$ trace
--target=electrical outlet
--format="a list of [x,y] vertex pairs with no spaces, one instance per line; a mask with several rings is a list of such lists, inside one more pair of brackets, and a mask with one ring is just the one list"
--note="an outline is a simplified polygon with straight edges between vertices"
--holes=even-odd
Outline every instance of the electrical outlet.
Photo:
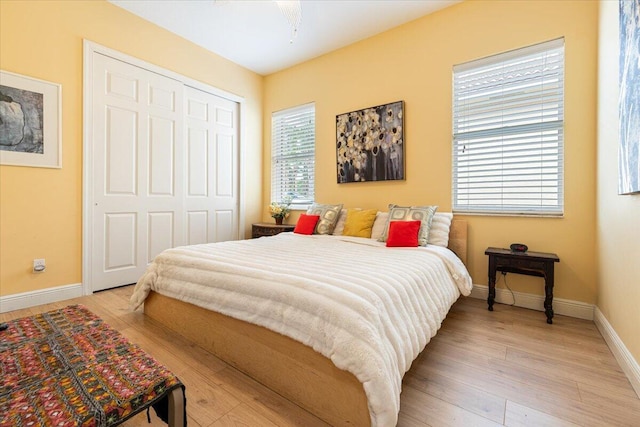
[[44,272],[46,267],[45,260],[46,259],[34,259],[33,262],[33,272],[35,273],[39,273]]

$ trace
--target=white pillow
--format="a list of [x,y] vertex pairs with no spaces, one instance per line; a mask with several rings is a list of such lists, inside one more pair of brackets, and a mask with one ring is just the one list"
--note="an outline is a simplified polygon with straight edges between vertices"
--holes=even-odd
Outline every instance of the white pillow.
[[387,212],[378,212],[372,228],[371,238],[377,240],[381,237],[385,229],[386,225],[388,221],[389,213]]
[[431,226],[428,238],[428,244],[446,247],[448,246],[450,228],[453,216],[453,214],[449,212],[436,212],[432,219]]
[[338,219],[338,220],[332,234],[335,235],[342,235],[343,233],[345,223],[347,215],[347,209],[341,209]]

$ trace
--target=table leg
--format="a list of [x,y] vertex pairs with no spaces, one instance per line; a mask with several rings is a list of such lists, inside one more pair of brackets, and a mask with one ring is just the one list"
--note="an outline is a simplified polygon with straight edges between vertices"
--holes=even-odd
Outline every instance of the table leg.
[[554,322],[552,320],[554,316],[552,305],[553,299],[554,277],[554,271],[553,264],[550,265],[552,266],[546,265],[544,269],[545,271],[545,297],[544,306],[548,324],[552,324]]
[[489,256],[488,281],[488,297],[487,301],[488,305],[488,310],[493,312],[493,305],[494,305],[496,290],[495,292],[496,276],[496,261],[494,256]]

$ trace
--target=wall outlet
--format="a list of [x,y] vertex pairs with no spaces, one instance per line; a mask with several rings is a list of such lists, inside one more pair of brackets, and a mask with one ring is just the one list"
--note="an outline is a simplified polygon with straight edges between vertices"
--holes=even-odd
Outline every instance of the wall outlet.
[[33,272],[36,273],[40,273],[44,272],[46,267],[45,260],[46,259],[34,259],[33,262]]

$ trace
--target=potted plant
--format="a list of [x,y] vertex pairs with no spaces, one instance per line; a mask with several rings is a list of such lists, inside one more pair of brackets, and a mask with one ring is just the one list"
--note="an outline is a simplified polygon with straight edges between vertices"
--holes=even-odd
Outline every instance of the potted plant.
[[290,202],[285,201],[283,202],[272,202],[269,206],[270,215],[274,218],[277,224],[282,224],[284,219],[288,217],[290,213]]

